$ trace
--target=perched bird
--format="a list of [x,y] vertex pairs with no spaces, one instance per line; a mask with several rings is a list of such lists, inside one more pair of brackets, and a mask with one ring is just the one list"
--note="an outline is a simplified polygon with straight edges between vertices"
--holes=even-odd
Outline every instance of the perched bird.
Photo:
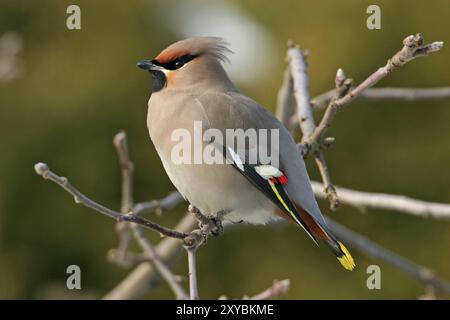
[[[241,221],[253,224],[264,224],[281,217],[301,226],[317,245],[317,239],[323,240],[336,256],[344,268],[351,270],[355,267],[354,260],[344,245],[336,239],[325,222],[314,196],[304,162],[293,139],[287,129],[266,109],[239,91],[227,75],[222,65],[230,51],[222,39],[214,37],[198,37],[183,40],[170,45],[152,60],[139,61],[137,66],[150,72],[153,79],[152,92],[148,105],[148,115],[147,122],[149,133],[164,167],[172,183],[189,203],[199,209],[203,214],[233,221]],[[202,147],[213,146],[221,152],[221,158],[228,160],[223,163],[176,163],[173,158],[173,151],[178,143],[171,133],[181,129],[195,136],[195,123],[201,123],[202,129],[214,129],[226,135],[225,130],[277,130],[279,140],[275,142],[260,138],[251,146],[230,144],[226,142],[205,139],[201,140]],[[249,162],[247,158],[250,150],[269,150],[277,154],[278,158],[272,163]],[[196,152],[193,142],[189,151]],[[242,72],[251,72],[250,68]]]

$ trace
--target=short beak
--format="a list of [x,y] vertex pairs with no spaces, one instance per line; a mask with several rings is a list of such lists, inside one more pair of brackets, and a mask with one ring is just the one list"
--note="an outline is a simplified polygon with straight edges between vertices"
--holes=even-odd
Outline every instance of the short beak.
[[147,60],[142,60],[144,61],[140,61],[137,63],[137,67],[138,67],[145,70],[152,71],[158,70],[161,68],[152,62],[153,61]]

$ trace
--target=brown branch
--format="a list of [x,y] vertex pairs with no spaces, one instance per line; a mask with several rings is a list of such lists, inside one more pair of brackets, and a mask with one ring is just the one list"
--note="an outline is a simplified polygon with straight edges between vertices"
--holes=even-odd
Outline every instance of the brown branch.
[[164,236],[165,236],[182,240],[188,237],[190,235],[189,234],[177,231],[163,226],[141,217],[137,216],[133,214],[127,214],[120,216],[118,220],[121,221],[125,221],[135,223],[157,232]]
[[338,238],[349,245],[372,257],[383,260],[406,273],[416,280],[425,285],[433,287],[437,291],[450,293],[450,283],[436,277],[432,271],[425,267],[416,264],[384,248],[365,237],[341,225],[327,217],[326,220],[328,224]]

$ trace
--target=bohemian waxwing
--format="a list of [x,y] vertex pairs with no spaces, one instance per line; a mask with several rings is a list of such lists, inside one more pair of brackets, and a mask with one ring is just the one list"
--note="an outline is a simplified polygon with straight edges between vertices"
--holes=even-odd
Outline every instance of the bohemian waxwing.
[[[314,196],[304,162],[293,139],[287,129],[266,109],[239,91],[230,80],[221,64],[229,51],[222,39],[214,37],[200,37],[187,39],[174,43],[164,50],[154,59],[138,62],[138,67],[149,71],[153,79],[152,92],[148,105],[147,123],[150,135],[170,180],[187,201],[206,215],[217,217],[234,222],[245,222],[255,224],[264,224],[281,217],[301,226],[316,244],[318,238],[324,241],[337,257],[344,268],[351,270],[355,267],[354,260],[344,245],[336,239],[325,222]],[[200,151],[195,147],[210,148],[209,153],[226,161],[201,161],[197,158],[190,161],[179,162],[173,159],[180,147],[180,137],[187,133],[194,140],[200,138],[200,143],[193,141],[184,152],[183,157]],[[235,143],[237,139],[216,141],[219,133],[226,137],[228,131],[241,133],[249,130],[279,132],[275,140],[258,136],[256,141]],[[213,128],[214,138],[197,137],[199,123],[203,132]],[[277,157],[271,157],[269,163],[261,161],[260,150]],[[257,151],[257,157],[250,161],[252,151]]]

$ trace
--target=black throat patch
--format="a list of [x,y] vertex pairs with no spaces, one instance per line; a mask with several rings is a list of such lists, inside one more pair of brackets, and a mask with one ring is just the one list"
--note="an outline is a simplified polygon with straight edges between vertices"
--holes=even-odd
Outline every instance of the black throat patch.
[[152,76],[153,83],[152,84],[152,92],[154,93],[159,91],[165,87],[167,80],[165,74],[161,71],[150,71],[150,72]]

